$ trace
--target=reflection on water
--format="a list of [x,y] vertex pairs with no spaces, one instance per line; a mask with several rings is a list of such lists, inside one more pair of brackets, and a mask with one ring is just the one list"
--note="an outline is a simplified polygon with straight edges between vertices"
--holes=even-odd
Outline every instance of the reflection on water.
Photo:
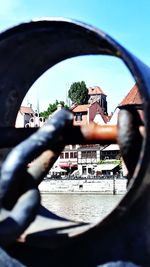
[[96,222],[102,220],[106,215],[110,213],[123,197],[123,195],[111,195],[89,194],[52,194],[48,193],[46,194],[42,194],[42,203],[45,207],[58,215],[74,220],[78,221],[91,222]]

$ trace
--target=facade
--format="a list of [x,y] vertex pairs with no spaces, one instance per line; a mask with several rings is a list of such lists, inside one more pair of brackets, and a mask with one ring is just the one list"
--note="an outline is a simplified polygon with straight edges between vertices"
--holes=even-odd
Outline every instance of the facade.
[[111,159],[116,160],[120,159],[120,150],[118,145],[116,144],[110,144],[112,145],[105,146],[105,147],[101,149],[101,160],[109,160]]
[[119,164],[112,163],[106,162],[108,163],[103,163],[98,165],[95,170],[96,176],[101,176],[101,177],[105,176],[108,177],[116,175],[114,176],[119,177],[120,175],[120,169]]
[[[80,146],[78,149],[78,169],[80,174],[85,176],[92,175],[97,175],[95,176],[102,175],[108,175],[119,174],[119,163],[113,163],[113,161],[121,160],[120,159],[120,150],[118,145],[114,144],[106,146],[101,146],[97,144],[98,145],[88,145]],[[99,164],[101,160],[108,162],[104,164]]]
[[89,97],[89,101],[87,101],[91,104],[95,102],[98,102],[100,105],[102,109],[103,113],[103,114],[108,115],[107,110],[107,96],[99,86],[95,86],[93,87],[89,87],[88,92]]
[[118,161],[121,159],[119,146],[117,144],[113,144],[103,147],[100,152],[101,156],[101,161],[105,162],[97,166],[97,172],[98,172],[102,175],[119,175],[120,173],[119,161],[117,164],[117,160]]
[[95,171],[95,167],[96,168],[98,163],[100,160],[100,145],[83,145],[78,148],[78,169],[80,174],[83,175],[87,176],[90,175],[94,175]]
[[16,128],[25,128],[23,127],[28,128],[28,127],[31,128],[42,127],[42,126],[45,122],[45,118],[41,117],[39,117],[38,113],[34,112],[32,108],[32,105],[28,106],[21,106],[18,112],[15,125]]
[[78,151],[77,153],[79,145],[67,145],[61,153],[59,157],[58,161],[56,161],[55,166],[58,165],[62,168],[68,171],[66,172],[69,174],[70,174],[75,170],[78,168],[78,159],[77,161],[78,155]]
[[106,124],[108,121],[108,116],[104,114],[103,110],[99,103],[99,102],[96,101],[91,104],[78,105],[74,107],[71,109],[74,115],[74,120],[73,124],[76,125],[80,126],[83,125],[88,125],[89,123],[94,121],[95,117],[99,115],[100,118],[103,124]]
[[31,118],[34,116],[35,112],[33,110],[31,104],[29,107],[21,106],[19,110],[17,115],[15,127],[17,128],[26,127],[26,124],[28,124]]
[[76,125],[80,126],[83,125],[88,125],[89,123],[89,110],[90,104],[85,104],[83,105],[77,105],[72,108],[71,109],[72,113],[73,111],[74,119],[73,124]]
[[28,123],[26,123],[25,127],[28,128],[35,128],[42,127],[45,122],[45,118],[43,117],[39,117],[38,113],[34,113],[34,115],[30,118]]

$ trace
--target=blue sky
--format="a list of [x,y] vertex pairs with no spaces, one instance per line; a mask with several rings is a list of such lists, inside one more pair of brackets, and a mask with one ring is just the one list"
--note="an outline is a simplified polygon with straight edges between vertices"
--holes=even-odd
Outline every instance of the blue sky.
[[[79,0],[5,0],[0,3],[0,31],[3,31],[7,29],[23,22],[28,22],[34,18],[49,17],[64,17],[78,20],[92,25],[107,33],[138,57],[145,63],[150,66],[150,0],[87,0],[85,1]],[[56,99],[66,101],[66,95],[72,83],[84,80],[87,86],[101,86],[107,96],[109,107],[109,112],[113,111],[114,109],[133,86],[134,82],[129,72],[120,60],[108,57],[96,56],[88,56],[84,57],[79,57],[67,60],[58,64],[39,78],[31,88],[23,103],[27,105],[27,101],[31,102],[36,110],[37,103],[37,99],[39,99],[40,111],[46,110],[49,103],[53,103]]]

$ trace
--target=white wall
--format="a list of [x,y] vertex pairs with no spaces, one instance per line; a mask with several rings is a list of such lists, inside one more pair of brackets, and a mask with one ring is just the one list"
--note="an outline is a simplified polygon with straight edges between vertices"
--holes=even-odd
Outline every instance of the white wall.
[[20,113],[20,110],[17,115],[15,126],[17,128],[22,127],[20,128],[24,127],[24,115]]

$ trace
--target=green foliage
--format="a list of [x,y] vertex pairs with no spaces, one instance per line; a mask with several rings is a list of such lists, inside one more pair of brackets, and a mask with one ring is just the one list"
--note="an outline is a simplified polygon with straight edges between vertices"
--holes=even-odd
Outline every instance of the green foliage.
[[87,104],[88,102],[88,90],[84,81],[80,81],[82,82],[76,82],[71,85],[69,90],[68,92],[68,96],[71,100],[73,103],[82,104]]
[[60,101],[56,100],[55,103],[51,104],[50,103],[46,111],[41,112],[40,115],[41,116],[45,118],[48,118],[50,114],[51,115],[54,111],[58,110],[57,109],[58,104],[61,104],[64,108],[68,109],[68,107],[69,106],[65,105],[64,101]]

